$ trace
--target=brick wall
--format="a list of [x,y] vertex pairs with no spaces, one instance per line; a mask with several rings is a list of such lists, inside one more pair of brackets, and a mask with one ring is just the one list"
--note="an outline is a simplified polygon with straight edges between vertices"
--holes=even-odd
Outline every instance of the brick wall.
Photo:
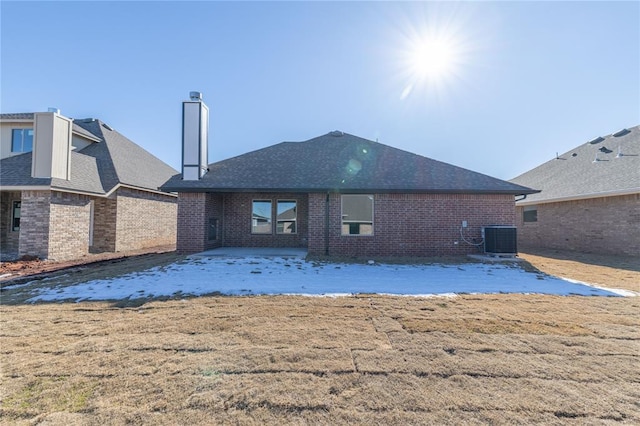
[[48,245],[49,237],[50,193],[50,191],[22,191],[21,218],[19,244],[19,256],[27,255],[36,256],[40,258],[45,259],[49,257],[49,249]]
[[523,222],[523,207],[517,207],[517,220],[519,244],[520,248],[545,248],[593,253],[640,255],[640,194],[541,204],[537,205],[537,222]]
[[93,242],[92,251],[99,252],[116,252],[117,212],[117,198],[116,194],[112,194],[109,198],[94,198],[94,219]]
[[[339,194],[329,194],[329,255],[340,256],[429,256],[460,255],[479,252],[479,249],[465,243],[460,236],[460,227],[463,220],[467,221],[468,225],[464,232],[465,238],[469,241],[481,238],[481,227],[489,225],[515,225],[514,197],[510,195],[432,194],[376,194],[374,198],[374,234],[369,236],[341,235],[341,207]],[[325,254],[325,194],[310,194],[309,201],[310,236],[308,249],[310,254]]]
[[[374,236],[342,236],[340,194],[329,194],[329,226],[326,228],[326,194],[315,193],[305,194],[265,194],[237,193],[220,195],[199,193],[184,193],[179,195],[178,220],[178,250],[182,252],[195,252],[204,250],[212,246],[205,238],[208,218],[222,215],[221,229],[224,229],[221,244],[225,246],[260,247],[307,247],[310,254],[325,255],[325,234],[328,228],[329,255],[344,256],[428,256],[459,255],[479,252],[479,249],[465,243],[459,235],[462,220],[469,222],[463,234],[468,241],[481,238],[481,227],[491,225],[515,225],[514,197],[510,195],[400,194],[376,194],[374,204]],[[266,200],[279,200],[297,199],[298,205],[298,233],[291,235],[275,234],[259,235],[251,233],[251,209],[253,199]]]
[[175,197],[126,188],[119,188],[116,193],[117,203],[116,236],[115,251],[121,251],[176,244],[177,201]]
[[89,250],[90,206],[91,199],[89,196],[52,191],[50,201],[49,243],[48,259],[59,261],[79,258],[87,254]]
[[12,227],[13,201],[21,201],[21,192],[0,192],[0,250],[4,253],[18,253],[19,243],[19,231],[13,231]]
[[206,227],[207,213],[207,193],[179,193],[178,197],[177,220],[177,251],[181,253],[191,253],[203,251],[207,249]]
[[[307,247],[308,233],[308,198],[307,194],[283,193],[231,193],[224,195],[224,225],[223,245],[229,247]],[[276,234],[276,210],[277,200],[297,200],[297,232],[293,234]],[[252,206],[253,200],[272,200],[272,232],[268,234],[251,234]]]

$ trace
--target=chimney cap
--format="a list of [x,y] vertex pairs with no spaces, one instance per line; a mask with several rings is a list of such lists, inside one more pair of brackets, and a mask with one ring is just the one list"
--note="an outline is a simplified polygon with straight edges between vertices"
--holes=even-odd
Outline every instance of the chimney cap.
[[202,101],[202,96],[201,92],[195,91],[191,91],[189,95],[191,101]]
[[54,113],[59,115],[60,113],[60,109],[58,108],[53,107],[49,107],[47,111],[50,112]]

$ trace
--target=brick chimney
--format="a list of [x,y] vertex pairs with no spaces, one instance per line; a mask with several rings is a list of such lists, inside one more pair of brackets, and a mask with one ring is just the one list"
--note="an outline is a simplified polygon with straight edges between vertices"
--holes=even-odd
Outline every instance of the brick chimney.
[[209,110],[202,100],[202,96],[200,92],[190,92],[190,101],[183,101],[182,150],[182,172],[183,180],[200,180],[208,170],[208,138]]
[[70,167],[72,140],[72,119],[60,115],[59,110],[53,108],[49,108],[49,112],[34,113],[34,134],[31,176],[35,178],[57,178],[66,180],[70,180]]

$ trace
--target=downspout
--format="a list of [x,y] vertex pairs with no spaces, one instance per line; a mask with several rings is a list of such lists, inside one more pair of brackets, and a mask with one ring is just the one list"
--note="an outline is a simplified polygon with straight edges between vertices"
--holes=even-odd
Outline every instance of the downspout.
[[324,230],[325,256],[329,256],[329,211],[330,213],[329,206],[330,195],[328,191],[326,194],[325,207],[325,228]]

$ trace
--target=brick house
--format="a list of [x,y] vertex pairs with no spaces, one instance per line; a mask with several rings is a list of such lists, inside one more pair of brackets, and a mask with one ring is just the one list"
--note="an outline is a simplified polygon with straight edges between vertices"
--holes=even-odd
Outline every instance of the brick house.
[[104,123],[97,119],[74,120],[61,115],[57,110],[40,113],[0,114],[0,249],[4,260],[27,255],[54,260],[67,260],[81,257],[90,252],[108,251],[112,252],[175,244],[176,234],[177,196],[157,189],[176,171]]
[[526,248],[545,248],[593,253],[640,255],[640,125],[627,129],[623,129],[610,135],[593,139],[515,178],[511,182],[521,185],[534,187],[543,191],[516,203],[519,245]]
[[431,256],[475,253],[479,248],[468,243],[479,244],[483,225],[515,225],[515,196],[536,192],[530,189],[342,132],[336,131],[302,142],[285,142],[207,165],[207,142],[208,110],[197,91],[190,100],[183,103],[183,174],[177,174],[161,187],[164,191],[178,192],[178,224],[177,247],[180,252],[196,252],[218,247],[302,247],[312,255],[356,256]]

